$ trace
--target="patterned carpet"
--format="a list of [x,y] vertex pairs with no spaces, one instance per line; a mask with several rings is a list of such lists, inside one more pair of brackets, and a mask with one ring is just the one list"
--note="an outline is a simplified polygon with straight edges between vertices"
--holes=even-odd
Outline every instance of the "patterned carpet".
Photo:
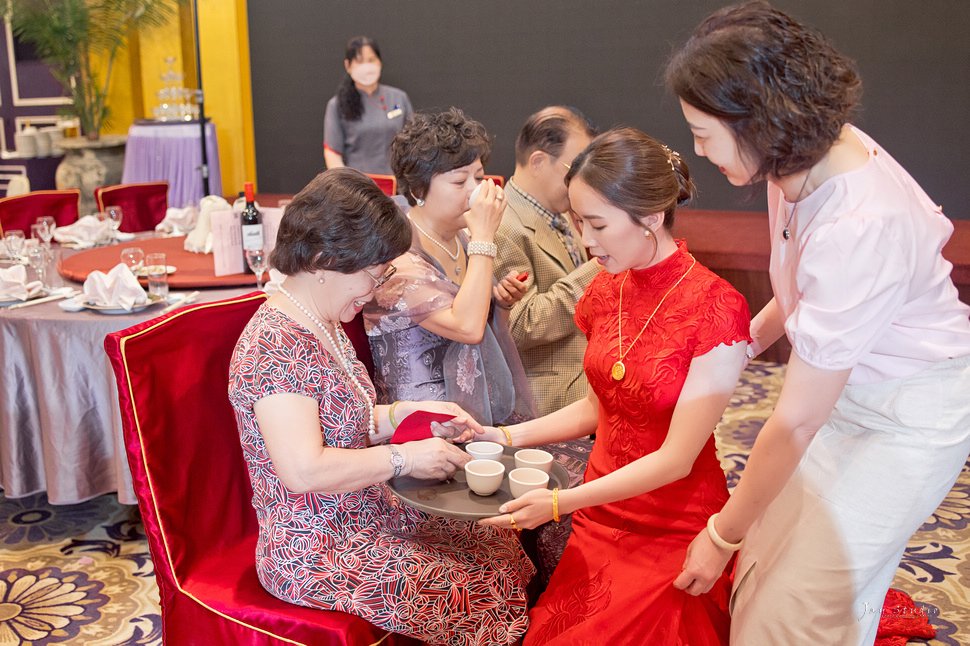
[[[0,644],[53,644],[68,643],[101,646],[161,644],[159,607],[153,568],[136,508],[119,505],[114,496],[103,496],[80,505],[50,507],[43,494],[11,501],[0,495]],[[970,462],[948,497],[910,542],[893,585],[908,592],[926,612],[937,631],[937,639],[927,643],[956,646],[970,642]],[[772,408],[783,378],[784,366],[754,362],[744,374],[718,432],[720,455],[732,486],[744,468],[749,448]],[[564,461],[580,460],[582,456],[565,456]]]

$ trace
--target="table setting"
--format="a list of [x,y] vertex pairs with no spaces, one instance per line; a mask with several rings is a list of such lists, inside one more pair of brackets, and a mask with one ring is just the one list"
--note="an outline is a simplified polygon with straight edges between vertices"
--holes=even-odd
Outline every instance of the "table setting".
[[53,232],[53,239],[65,248],[74,249],[88,249],[98,246],[133,240],[136,234],[119,231],[123,215],[119,207],[108,207],[103,215],[86,215],[78,219],[74,224],[57,227]]

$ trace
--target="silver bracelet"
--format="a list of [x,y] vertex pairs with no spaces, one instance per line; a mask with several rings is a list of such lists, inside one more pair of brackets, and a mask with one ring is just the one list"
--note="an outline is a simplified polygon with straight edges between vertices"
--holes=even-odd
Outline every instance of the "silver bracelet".
[[483,255],[494,259],[497,255],[497,245],[493,242],[489,242],[473,240],[467,244],[466,254],[469,256],[476,255]]

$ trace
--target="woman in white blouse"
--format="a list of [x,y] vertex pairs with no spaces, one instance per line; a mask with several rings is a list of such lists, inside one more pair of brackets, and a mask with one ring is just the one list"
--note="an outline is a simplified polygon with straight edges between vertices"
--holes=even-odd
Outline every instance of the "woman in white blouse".
[[705,20],[667,66],[667,84],[678,97],[694,138],[696,153],[714,163],[734,186],[767,179],[773,299],[752,321],[751,357],[786,334],[793,347],[778,405],[758,436],[739,485],[729,501],[692,543],[684,571],[674,585],[695,594],[705,593],[739,547],[732,603],[732,644],[873,644],[884,598],[908,539],[950,490],[970,451],[970,308],[960,302],[950,276],[951,265],[939,254],[954,227],[905,170],[871,138],[848,123],[862,90],[854,66],[821,35],[761,1],[722,9]]

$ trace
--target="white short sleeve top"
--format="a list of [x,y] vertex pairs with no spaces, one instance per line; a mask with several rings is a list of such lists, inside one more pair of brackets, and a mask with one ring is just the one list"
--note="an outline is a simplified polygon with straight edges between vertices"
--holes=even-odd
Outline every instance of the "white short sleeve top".
[[940,254],[954,227],[915,181],[888,153],[862,131],[852,129],[869,150],[869,160],[860,168],[828,179],[800,202],[789,225],[791,239],[784,240],[782,232],[794,206],[776,185],[768,184],[768,197],[771,244],[770,276],[775,297],[785,320],[785,331],[797,356],[812,366],[832,370],[851,369],[849,384],[871,383],[907,376],[948,358],[970,355],[970,307],[958,301],[958,293],[950,277],[952,265]]

